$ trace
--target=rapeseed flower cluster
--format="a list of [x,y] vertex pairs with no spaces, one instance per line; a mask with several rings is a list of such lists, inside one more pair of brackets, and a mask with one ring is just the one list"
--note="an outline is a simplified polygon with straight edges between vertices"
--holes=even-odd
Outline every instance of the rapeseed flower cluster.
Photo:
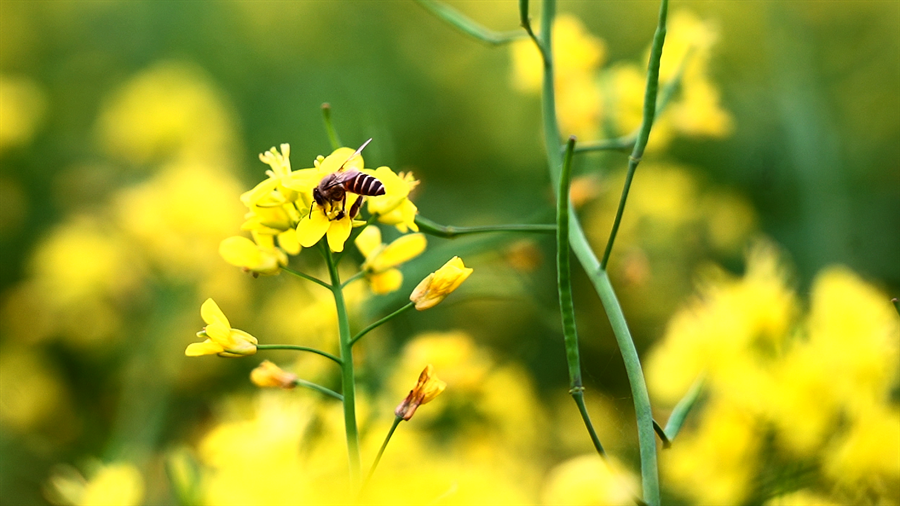
[[[737,504],[755,497],[770,497],[776,492],[823,497],[837,503],[857,503],[862,500],[891,503],[900,499],[900,408],[892,394],[900,381],[900,322],[887,297],[844,266],[826,267],[813,281],[807,310],[791,287],[788,274],[774,247],[759,244],[750,252],[745,275],[736,279],[717,272],[709,273],[701,287],[699,297],[674,316],[661,343],[652,352],[646,367],[651,396],[664,405],[673,405],[697,378],[703,377],[705,398],[690,428],[680,434],[671,449],[662,453],[661,472],[677,491],[694,502]],[[802,472],[791,477],[775,474],[788,462]],[[759,483],[771,483],[772,489],[759,489]]]
[[[270,167],[266,172],[268,178],[241,196],[241,200],[248,209],[242,229],[249,232],[253,240],[242,237],[232,237],[221,242],[220,253],[228,262],[256,274],[277,274],[288,262],[288,255],[298,255],[303,247],[311,247],[325,237],[331,251],[341,252],[354,227],[367,224],[356,220],[361,196],[348,190],[341,201],[326,199],[320,203],[314,197],[314,190],[325,178],[338,173],[359,172],[376,178],[384,186],[384,194],[369,197],[368,209],[380,222],[395,226],[402,232],[417,230],[415,219],[417,208],[407,197],[418,182],[409,174],[396,174],[389,168],[365,169],[362,154],[350,148],[338,148],[328,156],[317,157],[312,168],[293,170],[290,161],[290,145],[282,144],[279,149],[273,148],[260,155],[260,160]],[[386,283],[377,284],[378,293],[384,293]],[[399,285],[391,281],[388,286]]]

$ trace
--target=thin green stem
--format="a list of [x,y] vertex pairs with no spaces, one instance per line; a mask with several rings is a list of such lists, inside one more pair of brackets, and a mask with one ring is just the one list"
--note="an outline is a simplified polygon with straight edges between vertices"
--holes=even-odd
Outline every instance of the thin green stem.
[[606,269],[622,218],[630,188],[636,169],[642,158],[656,114],[657,99],[659,84],[659,67],[665,39],[668,0],[662,0],[660,8],[657,27],[653,39],[648,67],[647,78],[644,100],[642,124],[636,138],[633,150],[629,158],[628,169],[625,182],[617,211],[612,228],[600,265],[601,269]]
[[438,224],[426,218],[420,216],[416,216],[415,221],[421,232],[431,235],[446,238],[453,238],[464,235],[484,233],[505,232],[546,233],[552,233],[556,231],[556,225],[548,224],[518,224],[463,227],[446,226]]
[[633,149],[636,136],[636,132],[623,136],[617,138],[586,142],[578,146],[575,151],[577,153],[600,151],[627,151]]
[[460,12],[445,4],[432,0],[416,0],[418,4],[436,16],[462,32],[482,42],[492,45],[499,45],[508,43],[523,38],[525,35],[518,31],[500,32],[494,31],[487,28],[472,20]]
[[538,48],[542,55],[542,59],[547,60],[548,56],[545,48],[533,31],[530,20],[529,11],[529,0],[519,0],[520,20],[520,24]]
[[416,306],[414,302],[410,302],[399,309],[375,322],[371,324],[361,331],[355,336],[350,341],[351,346],[358,341],[368,333],[393,318]]
[[302,278],[313,282],[319,285],[324,287],[329,290],[332,290],[332,286],[324,281],[302,272],[291,268],[286,266],[283,266],[282,270]]
[[571,179],[572,158],[574,153],[575,141],[574,135],[568,140],[557,195],[557,266],[559,298],[564,338],[570,381],[570,393],[578,407],[586,428],[599,455],[605,458],[606,453],[592,424],[585,404],[580,361],[580,355],[571,283],[571,277],[569,239],[569,190]]
[[380,449],[377,454],[375,459],[364,482],[363,489],[368,484],[377,467],[388,444],[399,424],[404,419],[397,415]]
[[305,387],[319,392],[326,395],[334,398],[340,401],[344,401],[344,397],[340,394],[332,390],[312,382],[305,380],[301,379],[297,379],[293,381],[296,385]]
[[341,147],[342,145],[335,129],[334,130],[331,114],[331,107],[329,103],[323,103],[321,107],[326,130],[332,149],[335,150]]
[[360,477],[361,461],[359,445],[359,437],[355,407],[355,377],[353,360],[349,319],[341,285],[340,276],[334,256],[325,241],[320,241],[330,275],[333,295],[337,312],[340,342],[340,352],[342,375],[342,387],[345,428],[348,450],[350,477],[351,482],[354,486],[358,485]]
[[360,271],[343,281],[341,288],[343,288],[355,281],[364,277],[366,273],[365,271]]
[[669,418],[665,428],[665,433],[669,440],[674,440],[678,434],[686,418],[698,400],[700,396],[704,382],[704,377],[700,376],[694,383],[687,393],[676,405]]
[[[660,502],[656,443],[652,420],[652,412],[639,358],[624,316],[606,272],[600,269],[600,264],[589,244],[570,202],[569,240],[571,248],[587,273],[605,308],[624,362],[635,407],[640,450],[643,500],[651,506],[658,506]],[[548,167],[554,187],[559,184],[562,163],[559,129],[556,117],[552,62],[545,61],[542,101],[543,123]],[[541,36],[548,53],[552,54],[551,29],[555,8],[555,0],[545,0],[542,13]]]
[[326,352],[313,348],[304,346],[294,345],[268,344],[260,344],[256,346],[258,350],[287,350],[308,352],[320,355],[329,359],[340,365],[342,364],[342,360],[335,356]]
[[663,445],[663,448],[671,448],[671,441],[667,435],[665,431],[658,423],[654,418],[653,422],[653,427],[655,432],[660,439]]
[[899,298],[893,298],[891,301],[899,315],[900,315],[900,300],[897,299]]
[[[639,132],[642,127],[638,127],[632,133],[615,138],[581,143],[576,147],[575,152],[580,153],[598,151],[630,151],[634,149],[635,143]],[[679,68],[674,78],[670,81],[660,90],[656,108],[656,116],[661,115],[671,101],[675,92],[681,84],[684,71],[689,60],[693,55],[693,51],[688,51],[679,66]]]

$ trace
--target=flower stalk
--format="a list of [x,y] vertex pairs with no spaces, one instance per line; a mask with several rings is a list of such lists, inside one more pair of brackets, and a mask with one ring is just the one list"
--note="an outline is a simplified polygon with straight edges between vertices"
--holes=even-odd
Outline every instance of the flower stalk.
[[505,232],[546,233],[554,233],[557,227],[552,224],[514,224],[461,227],[449,226],[441,225],[426,218],[420,216],[416,216],[415,221],[422,232],[439,237],[452,239],[459,236],[484,233]]
[[352,354],[352,344],[348,314],[340,277],[334,256],[326,243],[320,242],[330,276],[331,284],[337,312],[340,344],[340,352],[342,384],[343,408],[351,483],[355,486],[359,484],[360,478],[361,461],[358,428],[356,420],[355,399],[355,375]]

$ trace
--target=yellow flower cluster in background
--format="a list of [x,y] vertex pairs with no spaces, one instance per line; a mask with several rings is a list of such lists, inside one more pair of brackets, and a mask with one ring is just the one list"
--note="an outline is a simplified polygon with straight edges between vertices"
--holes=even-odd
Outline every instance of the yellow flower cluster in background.
[[[636,131],[641,125],[649,48],[638,62],[618,62],[606,67],[606,46],[603,40],[591,34],[580,20],[572,15],[560,14],[554,22],[553,54],[555,73],[554,78],[557,118],[563,136],[575,135],[581,141],[626,135]],[[689,11],[679,10],[670,16],[660,70],[660,91],[678,78],[678,89],[672,101],[656,119],[648,148],[665,147],[674,135],[721,138],[730,134],[733,129],[733,119],[721,105],[718,90],[709,77],[709,63],[718,35],[711,23],[702,20]],[[525,93],[538,93],[541,88],[542,64],[539,51],[531,40],[524,39],[512,45],[512,81],[515,88]]]
[[[401,425],[388,446],[377,472],[360,497],[347,483],[346,463],[340,457],[346,444],[341,429],[341,403],[321,396],[261,390],[251,398],[233,399],[219,410],[219,422],[204,434],[197,449],[201,503],[227,505],[291,503],[301,496],[305,504],[341,504],[358,500],[360,504],[579,504],[632,505],[640,490],[636,476],[614,460],[604,462],[594,455],[568,455],[561,458],[549,443],[568,427],[548,425],[550,415],[524,370],[514,364],[500,364],[467,333],[452,331],[419,335],[407,344],[393,362],[384,365],[390,376],[376,397],[364,396],[359,399],[364,467],[370,464],[392,422],[397,398],[409,392],[411,378],[419,377],[423,404],[410,421]],[[578,448],[589,444],[586,433]],[[423,372],[422,363],[434,364]]]
[[754,493],[758,483],[778,482],[766,462],[770,460],[787,461],[807,470],[809,478],[781,485],[789,490],[816,489],[823,483],[832,484],[816,491],[839,503],[855,502],[865,497],[897,502],[900,498],[900,408],[890,396],[900,381],[900,321],[888,298],[845,267],[828,267],[818,275],[812,286],[808,311],[802,309],[777,252],[771,246],[759,245],[750,252],[745,276],[736,279],[717,272],[709,274],[701,287],[699,297],[674,316],[661,343],[652,352],[645,368],[652,397],[662,405],[674,405],[698,377],[704,377],[705,400],[689,425],[663,455],[660,468],[674,488],[696,503],[740,503]]

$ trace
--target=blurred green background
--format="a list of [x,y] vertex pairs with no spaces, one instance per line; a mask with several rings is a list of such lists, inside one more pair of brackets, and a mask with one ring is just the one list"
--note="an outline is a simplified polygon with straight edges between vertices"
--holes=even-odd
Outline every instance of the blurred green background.
[[[264,177],[258,154],[283,142],[290,143],[294,169],[308,167],[316,155],[330,153],[319,106],[331,103],[336,128],[347,146],[375,138],[365,151],[367,165],[414,171],[421,183],[414,198],[421,215],[443,224],[465,225],[552,221],[552,209],[540,127],[539,98],[514,91],[510,50],[470,40],[410,1],[185,2],[1,1],[0,12],[0,329],[0,503],[14,505],[45,504],[43,487],[55,464],[124,455],[147,462],[179,443],[193,444],[214,417],[214,405],[230,393],[254,391],[246,378],[255,362],[187,359],[182,352],[200,326],[199,306],[206,297],[215,297],[234,325],[262,338],[271,322],[272,298],[296,283],[283,277],[251,280],[216,257],[218,240],[239,233],[242,211],[237,197]],[[894,296],[900,294],[900,8],[897,1],[674,2],[719,28],[708,70],[735,125],[730,136],[723,139],[675,138],[664,151],[649,151],[634,183],[637,192],[661,163],[682,168],[698,195],[730,195],[752,210],[751,227],[726,247],[717,247],[693,224],[670,237],[645,229],[617,244],[613,274],[641,352],[661,336],[668,318],[691,293],[694,273],[712,261],[740,273],[747,240],[763,234],[786,251],[802,294],[821,267],[842,263]],[[366,360],[390,357],[413,335],[426,330],[464,329],[502,360],[525,364],[544,400],[566,395],[566,368],[560,337],[551,238],[483,237],[452,241],[431,239],[428,254],[404,270],[407,280],[399,295],[370,299],[358,310],[364,322],[399,305],[416,281],[456,253],[476,270],[466,290],[434,311],[400,318]],[[657,1],[561,2],[558,10],[578,16],[590,32],[606,41],[608,62],[628,61],[641,64],[656,23]],[[576,295],[588,387],[609,394],[611,407],[627,420],[632,410],[621,360],[597,297],[576,271]],[[625,155],[582,155],[577,171],[598,174],[601,197],[584,207],[584,221],[606,223]],[[447,2],[494,30],[515,30],[519,21],[516,1]],[[149,464],[149,503],[170,501],[159,467]],[[621,452],[634,452],[633,423],[619,429]],[[376,386],[387,373],[369,365],[362,380]],[[77,253],[67,247],[87,235],[98,244]],[[601,249],[609,229],[599,225],[588,233]],[[278,324],[288,329],[315,325],[297,318]],[[303,264],[315,269],[315,258],[301,255]]]

